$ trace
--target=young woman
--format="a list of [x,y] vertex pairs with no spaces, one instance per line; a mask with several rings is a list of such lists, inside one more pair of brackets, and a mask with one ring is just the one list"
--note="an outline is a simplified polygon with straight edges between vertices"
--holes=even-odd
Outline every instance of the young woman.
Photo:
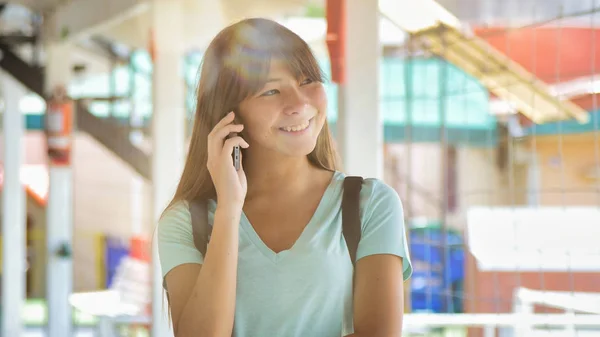
[[[308,45],[294,33],[275,22],[263,19],[248,19],[227,27],[216,36],[206,51],[201,69],[197,98],[197,110],[187,161],[175,196],[158,224],[159,253],[175,332],[177,337],[226,336],[247,337],[270,336],[282,337],[401,336],[403,309],[403,282],[412,272],[405,238],[402,207],[397,192],[378,179],[365,179],[360,195],[361,238],[358,248],[355,272],[341,229],[341,202],[344,174],[337,170],[335,153],[326,119],[327,102],[323,84],[323,75]],[[188,201],[196,199],[207,201],[212,233],[205,257],[194,247]],[[232,160],[234,145],[242,148],[243,165],[235,170]]]

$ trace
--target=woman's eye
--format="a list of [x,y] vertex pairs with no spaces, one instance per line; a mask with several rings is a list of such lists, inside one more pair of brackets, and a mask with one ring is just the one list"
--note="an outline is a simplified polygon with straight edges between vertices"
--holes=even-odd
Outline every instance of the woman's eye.
[[279,91],[275,89],[271,90],[265,92],[260,95],[261,96],[271,96],[276,94],[280,92]]
[[308,79],[304,79],[306,80],[302,81],[300,85],[306,85],[314,82],[312,81],[314,80]]

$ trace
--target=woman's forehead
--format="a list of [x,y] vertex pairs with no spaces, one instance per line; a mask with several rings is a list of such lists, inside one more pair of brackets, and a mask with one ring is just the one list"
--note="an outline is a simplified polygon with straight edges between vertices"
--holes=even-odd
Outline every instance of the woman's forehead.
[[290,65],[282,60],[276,59],[272,59],[270,64],[267,81],[275,80],[283,77],[287,78],[297,76],[292,71]]

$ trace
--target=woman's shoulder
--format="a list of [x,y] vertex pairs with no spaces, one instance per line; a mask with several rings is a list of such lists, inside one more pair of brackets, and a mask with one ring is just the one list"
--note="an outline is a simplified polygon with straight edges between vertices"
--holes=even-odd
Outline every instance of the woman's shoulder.
[[177,201],[172,204],[165,209],[160,219],[161,222],[164,219],[171,219],[175,217],[178,217],[182,215],[188,215],[189,217],[189,205],[188,201],[184,200],[180,200],[182,201]]
[[[364,208],[374,204],[378,204],[382,202],[390,205],[391,206],[396,205],[396,206],[401,204],[399,195],[395,189],[381,179],[369,177],[363,177],[363,183],[361,189],[360,196],[361,206]],[[348,175],[342,172],[336,172],[336,177],[340,182],[350,175]]]
[[178,201],[169,206],[163,213],[158,223],[157,230],[157,242],[159,255],[163,277],[171,270],[177,266],[186,263],[192,263],[203,264],[203,259],[202,254],[195,248],[191,221],[191,217],[188,206],[188,202],[184,201]]
[[361,205],[362,213],[364,218],[369,218],[376,213],[382,213],[386,214],[388,213],[403,212],[403,208],[401,200],[396,190],[391,186],[382,180],[377,178],[365,178],[363,184],[361,191]]
[[391,186],[382,180],[377,178],[365,178],[363,184],[362,190],[371,198],[382,199],[399,199],[397,191]]
[[187,201],[177,201],[165,209],[158,222],[158,226],[159,238],[162,233],[167,233],[171,231],[177,231],[187,227],[191,227],[191,215],[189,209],[189,205]]

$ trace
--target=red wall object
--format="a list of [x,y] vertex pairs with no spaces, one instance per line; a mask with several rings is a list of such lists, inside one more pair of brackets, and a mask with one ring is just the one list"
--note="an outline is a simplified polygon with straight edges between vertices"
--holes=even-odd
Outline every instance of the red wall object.
[[326,7],[327,31],[326,41],[330,56],[331,71],[332,81],[339,84],[343,84],[346,79],[346,64],[345,60],[346,46],[346,0],[327,0]]
[[590,76],[594,73],[600,73],[600,31],[590,28],[568,27],[540,27],[524,28],[511,30],[504,27],[497,27],[493,28],[474,28],[475,34],[483,39],[521,65],[527,70],[545,82],[550,83],[564,82],[580,77]]

